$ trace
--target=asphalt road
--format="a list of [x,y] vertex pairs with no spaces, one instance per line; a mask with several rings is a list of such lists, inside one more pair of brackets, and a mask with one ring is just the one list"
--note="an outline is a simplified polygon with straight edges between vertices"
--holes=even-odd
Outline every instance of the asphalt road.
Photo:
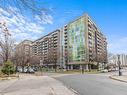
[[108,75],[104,74],[96,74],[90,75],[92,74],[88,74],[80,75],[82,74],[79,74],[75,75],[71,75],[59,77],[56,77],[56,79],[60,80],[62,82],[67,86],[72,88],[77,91],[80,95],[127,95],[127,83],[125,83],[114,80],[108,78]]

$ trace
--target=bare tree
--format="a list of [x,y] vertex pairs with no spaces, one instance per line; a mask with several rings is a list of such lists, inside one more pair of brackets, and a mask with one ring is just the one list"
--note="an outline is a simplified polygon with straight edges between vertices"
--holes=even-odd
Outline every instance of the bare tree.
[[30,66],[39,66],[40,64],[40,60],[38,56],[36,55],[32,55],[34,56],[30,56],[30,61],[29,62]]
[[[15,54],[16,65],[19,66],[23,66],[21,67],[26,66],[26,56],[24,51],[22,47],[22,45],[20,49],[16,49]],[[17,48],[17,47],[16,46],[16,48]]]
[[11,33],[10,35],[8,28],[6,27],[6,23],[1,21],[0,24],[0,56],[2,57],[3,61],[9,61],[7,60],[11,59],[13,52],[13,48],[14,46],[13,41],[11,37]]
[[27,41],[24,41],[17,45],[15,49],[15,59],[16,63],[15,61],[16,67],[21,66],[22,68],[23,71],[25,66],[29,67],[30,63],[31,53],[30,49],[31,51],[31,47],[29,43],[26,42],[29,40],[25,40]]
[[40,64],[40,60],[38,56],[36,55],[32,55],[30,51],[26,53],[24,49],[25,49],[25,45],[21,43],[22,44],[18,44],[20,45],[16,47],[15,55],[16,63],[16,67],[21,66],[23,71],[25,71],[23,70],[27,67],[28,70],[30,68],[28,67],[34,66],[35,67],[39,67]]

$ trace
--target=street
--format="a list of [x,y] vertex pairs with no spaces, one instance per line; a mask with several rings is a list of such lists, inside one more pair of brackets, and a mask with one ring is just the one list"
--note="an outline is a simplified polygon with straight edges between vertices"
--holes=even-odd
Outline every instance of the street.
[[85,74],[83,75],[79,74],[77,74],[75,75],[64,76],[58,77],[55,78],[59,80],[69,87],[73,88],[75,90],[81,95],[127,95],[127,83],[120,82],[115,80],[109,79],[109,75],[107,74]]
[[[78,95],[127,95],[127,83],[117,81],[109,78],[109,75],[113,74],[114,75],[116,73],[109,73],[91,74],[66,74],[50,73],[46,73],[42,76],[35,76],[27,74],[25,75],[20,75],[20,79],[14,79],[10,80],[0,81],[0,95],[75,95],[69,88],[71,88],[77,92],[80,94]],[[60,81],[57,81],[58,79]],[[53,78],[51,78],[52,76]],[[54,77],[55,79],[53,79]],[[57,80],[55,80],[56,78]]]

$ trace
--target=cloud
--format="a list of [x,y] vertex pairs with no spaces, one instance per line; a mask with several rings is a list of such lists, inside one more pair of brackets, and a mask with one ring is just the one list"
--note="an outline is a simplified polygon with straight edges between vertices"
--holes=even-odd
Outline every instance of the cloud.
[[126,53],[127,55],[127,37],[126,37],[119,39],[114,42],[110,43],[108,46],[109,51],[115,53]]
[[9,9],[7,10],[3,10],[5,9],[0,8],[0,21],[2,21],[2,20],[6,22],[7,24],[8,29],[9,27],[10,32],[16,41],[20,42],[21,40],[28,39],[35,40],[35,38],[38,38],[38,35],[43,35],[44,33],[44,29],[46,29],[42,26],[45,24],[50,24],[54,23],[52,21],[53,19],[51,15],[46,15],[45,12],[42,19],[41,19],[37,16],[36,15],[34,20],[27,19],[29,18],[24,16],[18,11],[18,9],[14,7],[9,7]]
[[43,24],[53,24],[53,20],[52,22],[53,19],[51,15],[46,15],[45,13],[41,14],[43,15],[43,17],[39,17],[37,14],[35,17],[35,19],[38,23]]

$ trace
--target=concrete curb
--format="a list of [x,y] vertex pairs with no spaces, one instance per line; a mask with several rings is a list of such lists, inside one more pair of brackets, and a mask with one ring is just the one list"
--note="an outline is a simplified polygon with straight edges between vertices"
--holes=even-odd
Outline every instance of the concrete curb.
[[5,78],[0,78],[1,82],[3,80],[7,80],[16,79],[19,77],[7,77]]
[[67,88],[71,90],[71,91],[77,95],[80,95],[77,91],[70,87],[65,86],[67,87]]
[[66,87],[66,88],[72,92],[77,95],[80,95],[78,92],[69,86],[68,86],[64,83],[59,80],[55,79],[58,77],[70,75],[74,75],[72,74],[60,74],[51,76],[50,77],[60,82],[61,84],[62,82],[62,85]]
[[[78,92],[69,86],[65,85],[63,82],[61,83],[71,91],[77,95],[80,95]],[[61,82],[60,80],[59,82]]]
[[[64,83],[58,80],[56,78],[50,77],[51,79],[54,80],[60,84],[55,87],[58,87],[60,85],[61,85],[63,90],[65,90],[65,92],[64,93],[66,93],[66,94],[60,94],[60,91],[57,92],[56,88],[53,86],[49,84],[50,85],[51,91],[52,92],[52,95],[79,95],[78,92],[71,88],[72,88],[64,84]],[[63,91],[61,93],[63,93]],[[49,77],[49,76],[48,76]],[[59,88],[58,89],[59,89]]]
[[109,76],[110,79],[117,80],[118,81],[127,83],[127,81],[120,79],[116,78],[113,76]]
[[[56,80],[63,84],[63,86],[64,86],[77,95],[80,95],[79,92],[78,92],[69,86],[68,86],[64,83],[59,80],[58,80],[54,78]],[[53,78],[53,77],[52,76],[52,78]]]

